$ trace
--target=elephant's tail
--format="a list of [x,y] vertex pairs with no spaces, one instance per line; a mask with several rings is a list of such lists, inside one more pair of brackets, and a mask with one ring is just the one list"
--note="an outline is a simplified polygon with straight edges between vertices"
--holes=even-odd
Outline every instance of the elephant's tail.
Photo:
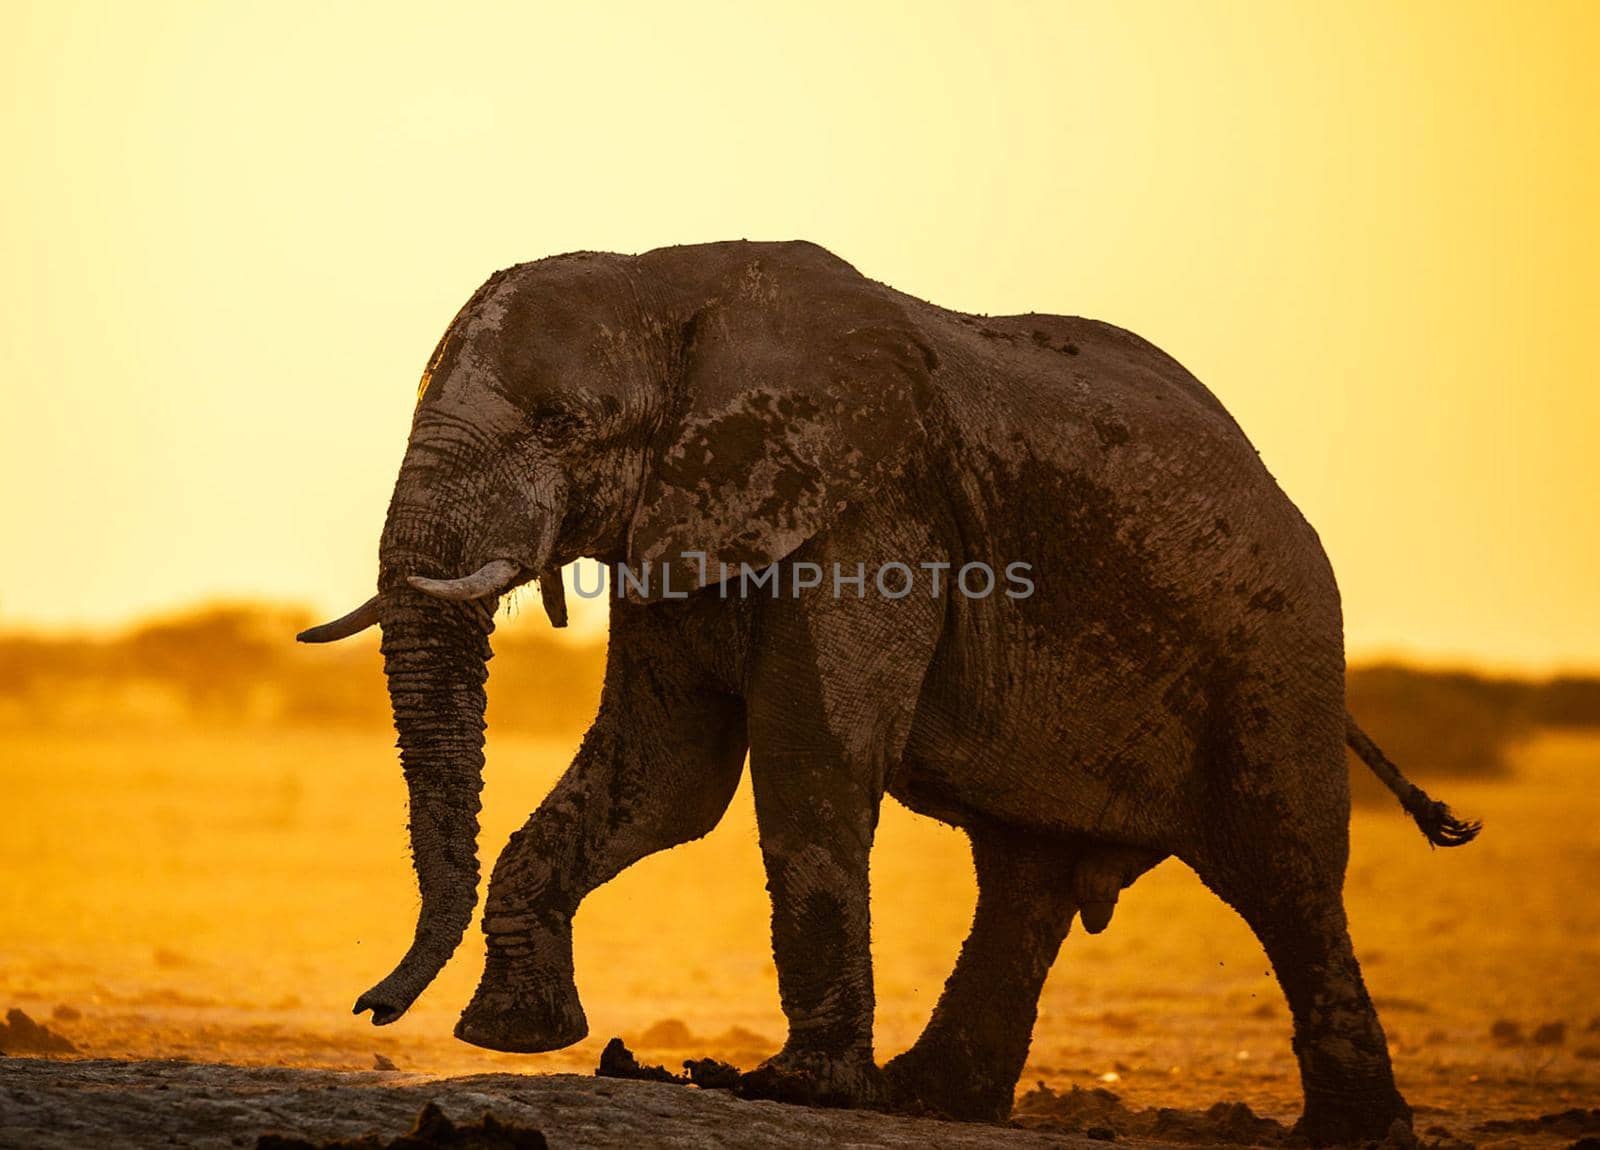
[[1397,797],[1432,845],[1446,847],[1460,846],[1473,841],[1483,825],[1478,820],[1464,821],[1456,818],[1445,803],[1434,800],[1419,787],[1412,783],[1346,712],[1346,740],[1351,749]]

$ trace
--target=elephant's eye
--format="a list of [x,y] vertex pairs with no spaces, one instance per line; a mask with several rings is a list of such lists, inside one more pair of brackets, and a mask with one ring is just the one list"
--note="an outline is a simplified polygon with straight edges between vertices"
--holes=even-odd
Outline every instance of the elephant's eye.
[[558,440],[567,438],[573,434],[581,427],[583,420],[582,414],[574,408],[560,405],[552,405],[541,408],[530,415],[530,422],[534,430],[541,438]]

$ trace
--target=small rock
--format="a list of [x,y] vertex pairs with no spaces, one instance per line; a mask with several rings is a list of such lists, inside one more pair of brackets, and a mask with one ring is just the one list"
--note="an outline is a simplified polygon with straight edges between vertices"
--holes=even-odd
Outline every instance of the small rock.
[[374,1069],[380,1071],[399,1071],[398,1066],[390,1059],[381,1053],[374,1053]]
[[66,1004],[57,1004],[52,1011],[52,1018],[57,1021],[66,1022],[75,1022],[81,1020],[82,1016],[81,1012],[73,1006]]
[[1088,1127],[1085,1131],[1085,1136],[1090,1139],[1100,1141],[1117,1141],[1116,1131],[1109,1127],[1095,1125]]

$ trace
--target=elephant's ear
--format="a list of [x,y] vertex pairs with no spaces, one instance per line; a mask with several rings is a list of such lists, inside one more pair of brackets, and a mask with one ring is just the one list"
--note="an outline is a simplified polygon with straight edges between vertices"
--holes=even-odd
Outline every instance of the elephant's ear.
[[628,558],[636,578],[649,570],[650,590],[641,597],[630,583],[629,597],[661,598],[664,570],[674,594],[717,583],[723,570],[735,576],[743,563],[757,570],[783,558],[827,525],[845,506],[866,496],[902,464],[923,433],[918,413],[935,358],[898,301],[843,262],[814,247],[801,261],[753,259],[722,295],[706,304],[695,316],[686,342],[680,408],[650,475],[630,534]]

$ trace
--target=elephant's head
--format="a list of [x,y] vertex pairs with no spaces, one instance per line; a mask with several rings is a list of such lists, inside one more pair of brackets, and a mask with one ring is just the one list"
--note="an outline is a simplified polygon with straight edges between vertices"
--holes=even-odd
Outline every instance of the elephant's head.
[[398,1018],[448,961],[472,917],[479,875],[476,849],[489,635],[500,594],[536,578],[553,624],[566,621],[559,567],[582,555],[654,572],[649,596],[659,595],[665,566],[674,589],[692,590],[717,577],[718,563],[764,565],[783,558],[897,465],[921,434],[917,398],[933,362],[893,296],[812,244],[729,244],[658,251],[638,257],[586,254],[553,258],[495,274],[478,290],[449,326],[422,378],[413,426],[381,539],[377,596],[348,616],[301,634],[302,641],[329,642],[377,622],[410,802],[410,831],[422,902],[413,945],[393,972],[356,1003],[380,1025]]

